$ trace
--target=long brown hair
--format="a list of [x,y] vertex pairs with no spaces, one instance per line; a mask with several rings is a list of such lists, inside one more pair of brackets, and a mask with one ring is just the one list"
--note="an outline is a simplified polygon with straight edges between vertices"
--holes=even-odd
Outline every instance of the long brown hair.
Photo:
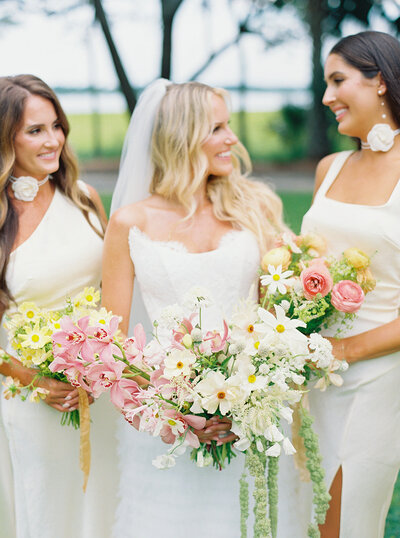
[[52,174],[53,181],[63,194],[71,200],[82,212],[88,222],[99,235],[104,236],[90,223],[89,212],[95,213],[101,220],[95,205],[78,185],[78,167],[76,159],[67,141],[70,128],[65,114],[54,91],[39,78],[29,74],[5,77],[0,77],[0,315],[9,307],[9,303],[13,299],[6,281],[6,273],[10,255],[18,230],[18,216],[8,194],[8,181],[13,172],[15,160],[14,140],[23,120],[26,100],[31,95],[36,95],[48,100],[53,104],[57,117],[65,136],[65,142],[61,152],[58,170]]

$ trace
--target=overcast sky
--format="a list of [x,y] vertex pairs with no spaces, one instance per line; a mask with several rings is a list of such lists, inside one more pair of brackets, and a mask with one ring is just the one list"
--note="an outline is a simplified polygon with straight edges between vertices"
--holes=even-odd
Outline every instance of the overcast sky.
[[[19,25],[2,27],[0,42],[0,70],[1,74],[33,73],[39,76],[52,86],[83,87],[93,84],[102,87],[113,88],[118,84],[101,29],[93,24],[93,10],[88,6],[83,6],[63,16],[46,17],[25,12],[18,16]],[[104,4],[112,26],[112,32],[130,80],[134,86],[144,86],[158,76],[160,69],[161,34],[160,27],[160,0],[105,0]],[[272,37],[290,28],[298,37],[268,51],[259,37],[249,35],[243,39],[242,52],[246,58],[246,77],[248,86],[265,87],[282,87],[305,88],[309,83],[311,74],[310,53],[310,41],[300,21],[289,11],[271,16],[268,22]],[[210,53],[234,37],[235,33],[234,21],[240,12],[232,13],[227,0],[213,0],[211,12],[206,17],[201,7],[201,0],[185,0],[178,12],[175,21],[173,39],[173,58],[172,79],[177,82],[185,81],[201,66]],[[198,80],[217,86],[236,86],[240,80],[238,47],[232,47],[213,62]],[[63,105],[72,112],[90,107],[86,99],[62,97]],[[122,97],[103,98],[102,108],[121,109],[125,106]],[[265,95],[253,95],[248,108],[261,109],[266,101]],[[271,96],[268,108],[272,108],[278,96]],[[377,23],[373,29],[386,29],[382,23]],[[354,26],[354,32],[362,29]]]

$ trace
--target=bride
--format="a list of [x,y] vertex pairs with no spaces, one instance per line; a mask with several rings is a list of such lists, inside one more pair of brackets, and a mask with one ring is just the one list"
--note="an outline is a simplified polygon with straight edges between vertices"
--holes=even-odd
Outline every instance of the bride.
[[[249,169],[249,159],[246,151],[230,128],[226,91],[194,82],[175,85],[161,78],[144,91],[133,115],[125,143],[120,172],[112,206],[113,213],[106,233],[103,272],[103,302],[106,307],[122,317],[121,330],[128,333],[134,278],[140,290],[150,320],[158,318],[162,309],[170,304],[181,303],[186,292],[194,286],[206,287],[214,299],[214,304],[205,313],[203,328],[217,328],[224,315],[229,315],[239,298],[248,296],[250,288],[256,282],[261,253],[271,245],[276,234],[284,230],[281,201],[267,186],[247,179],[241,172],[241,163]],[[214,532],[223,538],[237,536],[240,529],[238,483],[243,467],[243,458],[238,457],[221,473],[211,468],[197,468],[187,456],[181,457],[172,471],[162,472],[152,467],[151,461],[164,450],[158,439],[153,439],[124,423],[120,431],[120,460],[122,475],[120,486],[120,503],[114,532],[119,538],[150,536],[179,537],[189,535],[200,538]],[[205,430],[197,433],[202,441],[218,438],[218,433],[228,427],[222,423],[211,423]]]

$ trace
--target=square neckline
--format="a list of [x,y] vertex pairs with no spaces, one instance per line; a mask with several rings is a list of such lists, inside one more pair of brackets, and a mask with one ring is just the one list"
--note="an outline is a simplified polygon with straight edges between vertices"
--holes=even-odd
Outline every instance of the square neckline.
[[[325,199],[331,201],[335,203],[343,204],[349,206],[361,207],[366,208],[384,208],[388,206],[391,202],[394,197],[396,190],[400,188],[400,179],[399,177],[387,201],[383,204],[376,205],[364,204],[359,204],[351,202],[346,202],[329,197],[327,194],[330,188],[332,187],[344,165],[355,151],[350,151],[339,168],[333,179],[328,186],[326,190],[322,194]],[[329,173],[330,168],[325,176],[324,181]],[[333,166],[335,161],[332,161],[331,167]]]

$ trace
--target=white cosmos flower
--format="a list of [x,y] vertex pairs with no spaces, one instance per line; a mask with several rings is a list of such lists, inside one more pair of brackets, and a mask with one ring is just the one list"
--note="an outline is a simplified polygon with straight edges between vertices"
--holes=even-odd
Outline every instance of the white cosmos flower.
[[243,390],[250,392],[260,389],[264,388],[268,382],[268,378],[262,375],[256,374],[256,369],[254,365],[250,362],[245,363],[241,362],[238,366],[238,370],[237,375],[240,379],[239,383]]
[[255,324],[257,320],[257,312],[258,304],[252,299],[249,298],[241,301],[236,308],[230,320],[232,324],[231,340],[243,338],[247,339],[249,335],[253,335],[256,327]]
[[188,376],[191,372],[191,367],[194,363],[196,359],[195,355],[188,350],[173,349],[167,356],[164,360],[165,369],[163,375],[167,379],[171,379],[178,376]]
[[268,265],[268,270],[270,274],[262,275],[260,278],[262,285],[268,287],[268,293],[273,294],[279,291],[279,293],[284,294],[286,293],[289,282],[285,284],[285,280],[293,274],[293,271],[286,271],[282,272],[282,264],[275,268],[273,265]]
[[308,341],[306,336],[298,331],[296,327],[306,327],[306,325],[303,321],[296,319],[291,319],[286,316],[283,308],[278,305],[274,305],[276,316],[261,307],[258,310],[259,317],[266,332],[273,332],[285,340],[295,340],[300,341],[307,345]]
[[238,403],[242,398],[242,392],[238,384],[239,380],[234,377],[226,379],[222,373],[218,371],[209,371],[206,377],[196,385],[195,389],[202,397],[201,404],[204,409],[210,413],[215,413],[218,407],[220,411],[224,416],[231,410],[232,406]]

